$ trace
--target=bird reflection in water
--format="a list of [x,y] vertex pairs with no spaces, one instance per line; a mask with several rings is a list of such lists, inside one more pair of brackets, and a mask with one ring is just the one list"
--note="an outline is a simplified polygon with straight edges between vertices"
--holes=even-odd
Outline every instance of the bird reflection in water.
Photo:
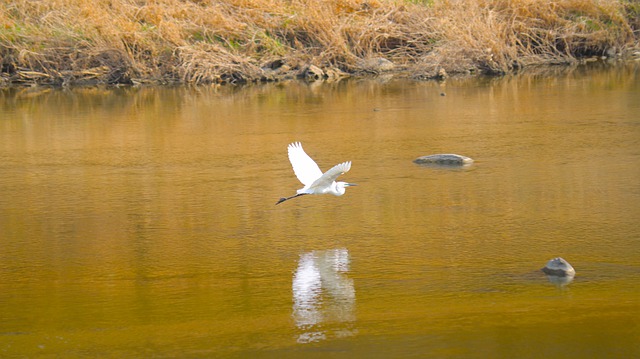
[[293,317],[297,328],[301,331],[297,338],[298,343],[305,343],[321,341],[333,337],[344,337],[354,335],[352,325],[355,321],[355,292],[353,281],[345,275],[349,270],[350,255],[346,249],[331,249],[333,250],[314,251],[303,253],[300,257],[297,268],[293,276],[292,288],[293,292]]

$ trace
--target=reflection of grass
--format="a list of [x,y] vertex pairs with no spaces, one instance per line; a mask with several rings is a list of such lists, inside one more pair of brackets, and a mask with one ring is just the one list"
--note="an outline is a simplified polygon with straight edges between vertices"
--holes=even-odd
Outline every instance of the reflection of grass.
[[[292,68],[311,62],[322,67],[337,67],[346,72],[362,71],[363,57],[383,57],[403,66],[427,72],[442,68],[450,72],[476,70],[492,73],[503,73],[532,64],[573,61],[576,57],[598,55],[613,47],[622,48],[638,42],[640,5],[635,1],[561,0],[552,2],[532,0],[404,0],[294,0],[290,1],[266,0],[251,1],[169,0],[138,2],[127,0],[61,0],[56,2],[15,0],[0,6],[0,54],[2,74],[0,81],[69,83],[83,78],[82,73],[91,69],[91,79],[103,82],[131,82],[134,78],[142,81],[219,82],[225,79],[245,80],[265,77],[261,65],[283,58]],[[31,76],[21,75],[20,71],[28,71]]]

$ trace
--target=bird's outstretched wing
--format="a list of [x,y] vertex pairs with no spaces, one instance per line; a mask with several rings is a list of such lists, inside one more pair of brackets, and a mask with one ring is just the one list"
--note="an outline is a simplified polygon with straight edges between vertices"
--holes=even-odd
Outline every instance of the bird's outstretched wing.
[[349,171],[351,166],[351,161],[347,161],[336,165],[326,172],[319,178],[312,183],[308,188],[325,188],[331,185],[337,178],[339,176],[344,173]]
[[295,174],[302,184],[303,183],[307,187],[323,176],[322,172],[316,163],[304,151],[300,142],[290,143],[288,147],[288,156],[293,168]]

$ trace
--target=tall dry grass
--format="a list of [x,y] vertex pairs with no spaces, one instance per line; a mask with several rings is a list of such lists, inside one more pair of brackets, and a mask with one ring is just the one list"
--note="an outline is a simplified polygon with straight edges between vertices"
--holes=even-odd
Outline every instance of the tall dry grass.
[[640,8],[635,1],[621,0],[434,0],[430,1],[408,0],[149,0],[14,0],[0,4],[0,83],[40,83],[49,84],[158,82],[179,83],[239,82],[288,76],[306,64],[338,68],[346,72],[373,71],[365,59],[386,58],[399,68],[426,74],[442,68],[450,72],[477,70],[489,73],[502,73],[533,64],[572,61],[582,56],[599,55],[610,49],[637,45]]
[[438,2],[433,8],[437,20],[433,23],[442,40],[437,52],[427,55],[427,62],[443,63],[448,59],[462,58],[467,61],[457,65],[450,66],[452,70],[460,69],[460,65],[475,67],[490,73],[504,73],[533,64],[572,62],[578,58],[599,55],[603,55],[608,51],[618,52],[627,46],[637,45],[639,29],[632,28],[632,20],[639,15],[633,12],[633,3],[622,1],[575,0],[551,1],[525,0],[480,0],[478,1],[460,1]]

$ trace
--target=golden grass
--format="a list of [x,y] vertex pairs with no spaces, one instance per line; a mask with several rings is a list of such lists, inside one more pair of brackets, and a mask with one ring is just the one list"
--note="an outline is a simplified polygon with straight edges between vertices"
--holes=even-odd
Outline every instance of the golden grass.
[[366,59],[384,58],[393,62],[397,68],[429,76],[440,68],[449,72],[474,71],[489,73],[503,73],[534,64],[574,61],[579,57],[599,55],[612,48],[621,49],[638,44],[639,8],[636,2],[628,0],[434,0],[430,1],[368,0],[53,0],[44,1],[15,0],[0,4],[0,83],[36,83],[60,85],[90,83],[131,83],[135,82],[188,83],[241,82],[289,77],[308,64],[355,73],[375,70]]

